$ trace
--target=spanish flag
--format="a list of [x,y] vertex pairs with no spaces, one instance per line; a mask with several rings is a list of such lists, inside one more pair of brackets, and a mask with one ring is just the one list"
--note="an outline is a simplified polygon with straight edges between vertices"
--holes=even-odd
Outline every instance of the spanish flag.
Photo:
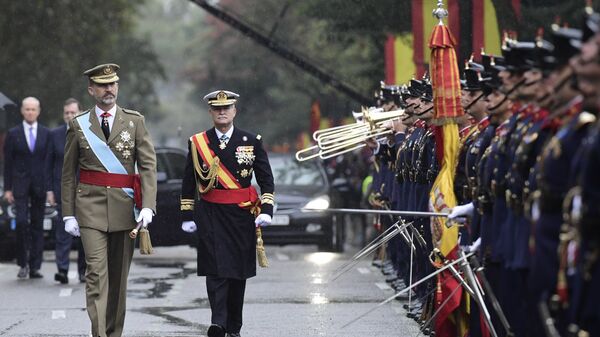
[[385,73],[386,77],[385,82],[390,85],[397,84],[407,83],[416,73],[415,63],[413,59],[413,33],[406,33],[399,35],[388,35],[385,46]]
[[472,0],[473,23],[472,36],[472,42],[473,50],[476,51],[485,50],[486,54],[501,55],[501,37],[495,8],[492,0]]
[[[428,45],[431,49],[430,60],[430,74],[433,90],[434,107],[436,127],[436,154],[441,168],[430,192],[430,206],[433,212],[447,212],[458,203],[454,194],[454,169],[457,163],[457,156],[459,149],[459,132],[456,119],[464,114],[460,101],[460,83],[458,65],[455,49],[456,41],[447,26],[440,21],[433,29]],[[435,299],[437,314],[435,321],[435,327],[436,337],[464,337],[468,331],[468,295],[464,293],[461,285],[448,270],[438,274],[436,295]],[[432,218],[432,227],[434,244],[449,261],[457,258],[458,240],[458,226],[445,227],[445,218]]]

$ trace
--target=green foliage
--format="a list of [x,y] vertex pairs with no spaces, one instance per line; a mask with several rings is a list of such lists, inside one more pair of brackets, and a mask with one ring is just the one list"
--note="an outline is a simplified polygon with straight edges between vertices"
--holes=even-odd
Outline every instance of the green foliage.
[[[350,116],[350,111],[361,108],[356,103],[307,73],[214,18],[209,16],[206,21],[210,29],[194,37],[186,54],[199,55],[203,52],[208,52],[202,57],[191,57],[188,63],[188,78],[194,85],[193,97],[199,102],[205,93],[221,88],[233,90],[241,94],[236,124],[264,134],[267,142],[293,142],[299,132],[308,130],[311,101],[320,100],[322,116],[331,118],[335,121]],[[374,45],[374,39],[367,36],[356,36],[350,32],[342,32],[332,28],[330,23],[322,19],[306,15],[307,8],[300,2],[285,2],[274,0],[239,0],[235,1],[221,1],[221,5],[254,27],[258,27],[277,42],[314,61],[315,65],[325,70],[366,95],[373,91],[383,77],[383,62],[381,50]]]
[[[0,44],[2,48],[0,55],[0,91],[17,101],[27,96],[37,96],[42,104],[42,122],[52,125],[62,121],[62,104],[65,99],[72,96],[82,101],[86,107],[94,103],[88,98],[86,78],[82,75],[83,71],[99,63],[115,62],[122,66],[119,104],[151,114],[157,99],[152,84],[153,79],[162,77],[162,69],[147,41],[132,35],[132,16],[143,2],[133,3],[125,0],[92,1],[88,0],[57,0],[51,1],[37,0],[19,1],[1,0],[0,5]],[[12,116],[13,122],[20,120],[20,116]]]

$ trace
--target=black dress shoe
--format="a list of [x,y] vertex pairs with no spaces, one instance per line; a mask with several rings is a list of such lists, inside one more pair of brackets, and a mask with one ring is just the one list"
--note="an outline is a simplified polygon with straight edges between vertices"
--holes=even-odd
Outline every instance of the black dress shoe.
[[38,271],[40,270],[31,270],[29,274],[30,279],[38,279],[43,278],[43,275]]
[[64,271],[60,271],[54,275],[54,280],[59,282],[62,284],[68,284],[68,276],[66,272]]
[[225,337],[225,331],[223,327],[219,325],[215,324],[211,324],[207,332],[208,337]]
[[29,272],[29,268],[27,267],[21,267],[19,271],[17,276],[19,279],[23,279],[26,278]]
[[86,281],[85,274],[79,274],[79,282],[81,283],[85,283]]
[[239,332],[237,333],[228,333],[227,332],[226,337],[241,337],[240,333]]

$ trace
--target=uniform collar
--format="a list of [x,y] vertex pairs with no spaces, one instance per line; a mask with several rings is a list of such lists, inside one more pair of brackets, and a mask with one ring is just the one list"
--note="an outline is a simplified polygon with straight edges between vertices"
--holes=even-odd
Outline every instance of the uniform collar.
[[485,117],[477,124],[478,130],[481,131],[486,128],[490,124],[490,120],[489,117]]
[[[117,107],[116,103],[112,108],[107,111],[106,112],[108,112],[113,117],[115,116],[117,108]],[[101,115],[103,112],[104,114],[105,111],[101,109],[97,106],[95,106],[95,112],[99,119]]]
[[[227,139],[231,139],[233,132],[234,128],[233,124],[232,127],[224,134],[229,138]],[[217,136],[217,139],[220,139],[222,137],[223,133],[221,132],[215,127],[215,131]]]

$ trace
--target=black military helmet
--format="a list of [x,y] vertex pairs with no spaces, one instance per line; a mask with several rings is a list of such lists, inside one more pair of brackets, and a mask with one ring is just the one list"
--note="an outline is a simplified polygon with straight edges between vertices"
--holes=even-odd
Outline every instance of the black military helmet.
[[381,81],[380,84],[379,99],[380,99],[382,103],[386,103],[391,102],[395,100],[395,92],[397,92],[399,88],[395,85],[386,85],[384,81]]
[[600,14],[594,11],[590,5],[585,8],[585,13],[583,22],[582,33],[582,42],[586,42],[597,33],[600,31]]
[[518,73],[522,73],[532,68],[532,63],[524,61],[534,59],[535,42],[524,42],[516,41],[511,44],[510,48],[510,52],[506,55],[503,53],[506,63],[506,69],[512,72]]
[[478,91],[482,90],[482,87],[480,81],[482,78],[482,72],[475,69],[473,69],[469,68],[464,71],[465,81],[465,85],[463,89],[467,91]]
[[428,102],[432,102],[433,100],[433,91],[432,86],[429,80],[430,79],[425,79],[422,81],[423,85],[423,91],[421,95],[421,99]]
[[492,72],[497,73],[505,69],[505,59],[501,56],[494,55],[482,54],[482,64],[484,68],[482,75],[482,77],[488,77]]
[[555,67],[556,63],[555,59],[553,55],[555,47],[553,44],[548,41],[543,39],[543,31],[539,30],[534,46],[533,51],[529,52],[525,54],[526,59],[524,61],[529,68],[539,70],[545,72],[553,70]]
[[559,27],[558,25],[554,24],[551,31],[551,41],[554,46],[554,49],[552,55],[554,59],[554,67],[559,67],[567,64],[570,58],[571,58],[580,52],[581,42],[583,34],[581,30],[567,27]]
[[482,88],[484,95],[489,95],[493,91],[499,89],[502,85],[502,81],[499,76],[500,68],[503,68],[503,66],[497,66],[495,63],[495,58],[491,56],[490,61],[490,65],[489,67],[490,71],[486,73],[486,77],[480,79],[480,84]]
[[410,79],[408,90],[410,97],[416,98],[421,97],[422,94],[424,90],[423,82],[419,80],[414,79]]

